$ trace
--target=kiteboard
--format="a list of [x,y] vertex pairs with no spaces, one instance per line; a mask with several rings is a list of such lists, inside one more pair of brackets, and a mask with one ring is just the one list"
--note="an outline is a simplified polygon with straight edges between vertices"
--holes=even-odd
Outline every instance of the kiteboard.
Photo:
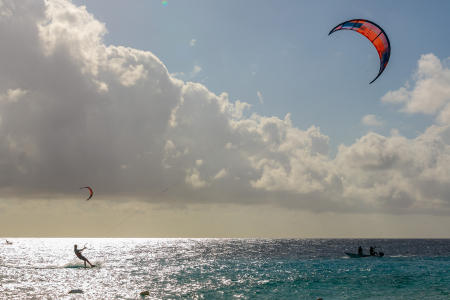
[[65,265],[64,266],[63,268],[73,269],[77,269],[92,268],[99,267],[99,265],[95,265],[89,266],[88,263],[85,267],[83,263],[70,263]]

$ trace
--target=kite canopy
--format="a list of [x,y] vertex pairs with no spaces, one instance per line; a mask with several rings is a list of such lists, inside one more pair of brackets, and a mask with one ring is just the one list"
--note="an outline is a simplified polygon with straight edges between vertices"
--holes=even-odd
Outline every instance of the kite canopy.
[[361,19],[352,19],[354,20],[349,20],[342,23],[333,28],[329,33],[329,35],[337,31],[342,30],[352,30],[357,32],[363,35],[370,40],[375,47],[379,55],[380,61],[380,67],[378,75],[373,79],[370,83],[374,82],[381,74],[387,66],[390,56],[391,49],[390,44],[388,37],[382,28],[375,23],[367,20]]
[[79,189],[85,189],[85,188],[89,190],[90,194],[88,198],[87,197],[86,201],[91,199],[94,193],[92,188],[89,186],[85,186],[87,187],[82,187]]

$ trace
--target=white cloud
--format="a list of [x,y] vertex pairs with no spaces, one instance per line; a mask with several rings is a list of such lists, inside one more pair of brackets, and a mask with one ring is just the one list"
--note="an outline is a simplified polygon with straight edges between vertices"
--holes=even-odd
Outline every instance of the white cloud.
[[370,114],[366,115],[365,115],[361,120],[362,123],[367,126],[378,127],[383,125],[383,121],[379,119],[376,115]]
[[349,147],[341,146],[336,159],[337,164],[342,172],[344,184],[346,188],[344,195],[349,198],[358,198],[374,207],[389,207],[393,211],[409,209],[411,210],[432,211],[440,208],[448,212],[450,189],[448,185],[450,178],[450,173],[445,167],[450,160],[450,128],[433,126],[415,139],[409,139],[399,136],[386,137],[373,133],[368,134]]
[[11,102],[16,102],[27,94],[27,91],[19,88],[17,89],[8,89],[5,94],[1,95],[0,96],[0,101]]
[[196,168],[192,168],[187,170],[186,175],[185,182],[191,186],[193,187],[191,188],[197,189],[205,187],[207,184],[207,182],[201,179],[201,177],[200,173]]
[[450,121],[446,112],[442,115],[439,115],[443,108],[450,104],[450,69],[444,66],[440,60],[433,54],[427,54],[420,57],[417,69],[413,79],[414,83],[411,87],[409,83],[397,90],[389,91],[381,100],[386,103],[394,103],[403,105],[402,110],[408,113],[420,113],[432,115],[438,115],[438,121],[446,124]]
[[439,113],[437,117],[437,122],[441,124],[450,124],[450,103],[449,103],[444,106],[444,107]]
[[[351,145],[339,147],[336,157],[329,156],[329,138],[315,126],[302,130],[293,126],[289,114],[283,119],[243,113],[251,107],[248,103],[230,100],[225,92],[217,96],[200,83],[184,82],[171,76],[163,63],[150,52],[102,43],[106,28],[84,9],[63,0],[38,1],[34,0],[9,1],[0,7],[0,30],[2,67],[0,71],[0,96],[14,98],[18,101],[0,101],[0,188],[2,195],[28,199],[35,196],[76,195],[78,186],[89,183],[97,189],[96,197],[110,198],[118,194],[147,201],[163,197],[185,202],[252,203],[275,203],[283,206],[319,211],[408,212],[450,214],[450,128],[444,125],[448,115],[445,83],[448,70],[429,55],[421,58],[415,86],[387,94],[383,101],[403,104],[409,112],[430,112],[442,119],[442,124],[432,126],[417,138],[409,139],[395,133],[390,138],[370,132]],[[429,110],[422,104],[425,96],[415,92],[420,83],[432,80],[437,92],[422,89],[435,108]],[[172,188],[162,195],[157,193],[167,186]]]
[[221,179],[227,176],[228,172],[227,173],[226,169],[222,168],[224,169],[222,169],[214,176],[214,180],[215,180]]
[[67,51],[73,59],[82,65],[82,71],[97,74],[99,65],[105,58],[105,47],[102,42],[103,36],[106,32],[106,26],[94,18],[89,14],[83,6],[77,7],[71,4],[68,4],[66,0],[52,0],[50,1],[45,1],[46,6],[45,17],[37,23],[39,32],[39,36],[46,55],[50,55],[60,50]]
[[197,65],[194,65],[193,69],[190,74],[191,79],[192,78],[198,75],[202,70],[201,66]]
[[257,91],[257,96],[260,103],[260,104],[264,104],[264,100],[261,92],[259,91]]
[[185,73],[183,72],[173,72],[175,73],[170,73],[170,75],[171,77],[180,78],[180,79],[184,77],[185,75]]

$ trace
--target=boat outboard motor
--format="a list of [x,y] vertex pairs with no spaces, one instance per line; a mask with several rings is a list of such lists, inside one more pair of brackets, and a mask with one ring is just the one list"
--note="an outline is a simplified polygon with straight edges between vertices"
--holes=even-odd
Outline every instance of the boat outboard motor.
[[384,255],[384,253],[380,251],[379,253],[378,251],[378,256],[381,257],[385,256]]

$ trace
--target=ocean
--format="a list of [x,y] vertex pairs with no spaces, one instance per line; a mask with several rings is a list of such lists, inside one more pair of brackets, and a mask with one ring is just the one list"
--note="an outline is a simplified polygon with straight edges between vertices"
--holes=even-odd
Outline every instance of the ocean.
[[[5,238],[13,243],[8,246],[4,237],[0,242],[0,299],[315,299],[450,299],[450,239],[146,239],[102,238]],[[385,257],[349,258],[343,251],[356,252],[360,244],[366,254],[371,245],[385,253]],[[88,248],[82,252],[97,267],[84,269],[82,262],[75,257],[73,249],[74,243]],[[148,290],[147,297],[139,294]]]

